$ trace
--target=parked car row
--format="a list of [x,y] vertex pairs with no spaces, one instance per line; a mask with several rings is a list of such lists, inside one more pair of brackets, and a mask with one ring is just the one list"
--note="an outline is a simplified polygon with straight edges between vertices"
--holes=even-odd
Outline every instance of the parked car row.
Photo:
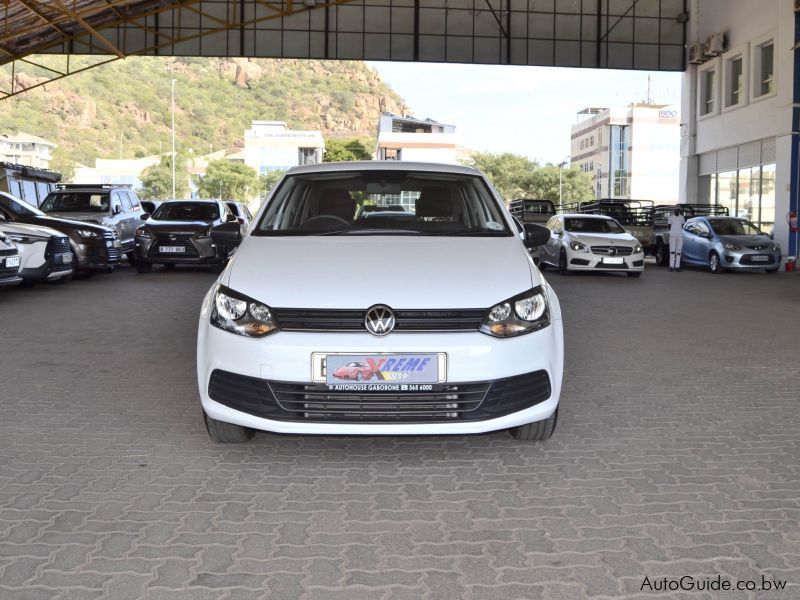
[[[56,185],[42,201],[40,209],[7,192],[0,192],[0,233],[4,234],[1,246],[0,285],[33,284],[38,282],[63,283],[78,275],[86,277],[99,272],[112,273],[124,254],[140,272],[149,272],[154,264],[207,264],[220,271],[230,249],[216,246],[211,240],[208,231],[214,225],[225,222],[237,223],[244,231],[253,217],[245,205],[239,202],[207,201],[140,201],[135,192],[124,185]],[[158,217],[148,221],[152,214]]]

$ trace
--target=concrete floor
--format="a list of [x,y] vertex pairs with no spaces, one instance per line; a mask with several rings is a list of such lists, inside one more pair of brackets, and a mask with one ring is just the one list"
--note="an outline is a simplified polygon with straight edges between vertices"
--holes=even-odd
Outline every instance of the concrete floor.
[[[800,278],[793,275],[674,273],[650,266],[641,280],[612,275],[548,276],[561,296],[567,337],[567,367],[559,425],[553,439],[543,444],[518,443],[506,434],[445,438],[301,438],[259,434],[247,446],[216,446],[207,439],[196,394],[194,343],[198,306],[214,275],[189,269],[138,276],[131,268],[63,286],[0,290],[0,599],[89,599],[410,598],[649,598],[665,578],[721,576],[723,581],[787,580],[789,588],[770,597],[800,598],[800,391],[797,324]],[[657,593],[658,598],[717,598],[718,592]],[[731,592],[732,597],[766,597],[762,592]]]

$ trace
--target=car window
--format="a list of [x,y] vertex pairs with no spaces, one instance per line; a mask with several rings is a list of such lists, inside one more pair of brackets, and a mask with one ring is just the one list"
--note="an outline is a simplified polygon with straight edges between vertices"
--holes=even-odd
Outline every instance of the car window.
[[762,235],[761,230],[755,225],[747,220],[727,218],[728,219],[716,219],[710,220],[711,226],[717,235]]
[[218,219],[220,215],[218,204],[211,202],[168,202],[160,206],[153,215],[153,219],[157,220],[176,221],[212,221]]
[[132,204],[127,192],[115,192],[115,195],[117,195],[121,201],[123,207],[126,212],[132,212],[133,208]]
[[239,212],[239,209],[235,202],[229,202],[225,204],[227,208],[234,216],[241,216]]
[[106,192],[74,191],[76,192],[54,192],[48,195],[40,208],[46,213],[51,212],[93,212],[106,213],[109,209],[109,194]]
[[0,205],[2,205],[2,209],[8,213],[12,213],[24,216],[43,216],[44,213],[31,205],[5,196],[0,196]]
[[624,233],[624,229],[613,219],[572,217],[565,218],[565,227],[566,231],[577,233],[617,234]]
[[131,191],[124,192],[131,206],[131,210],[136,211],[141,209],[139,201],[137,196]]
[[553,232],[557,234],[562,232],[563,228],[562,225],[562,221],[560,217],[557,217],[554,221],[553,228]]
[[[252,235],[316,235],[325,234],[348,235],[368,234],[377,230],[386,235],[450,235],[509,236],[513,234],[486,182],[482,177],[468,174],[415,171],[342,170],[338,171],[304,173],[286,176],[276,191]],[[367,211],[369,218],[361,209],[365,206],[401,206],[402,211]]]
[[700,236],[709,234],[709,228],[705,223],[701,221],[697,221],[692,224],[692,228],[690,231],[694,234]]

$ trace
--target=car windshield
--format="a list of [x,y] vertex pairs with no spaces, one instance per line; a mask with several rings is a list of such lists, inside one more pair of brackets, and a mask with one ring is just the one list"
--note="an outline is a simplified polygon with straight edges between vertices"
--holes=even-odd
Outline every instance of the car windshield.
[[6,196],[0,196],[0,204],[15,214],[23,216],[46,216],[42,211],[23,201],[10,198]]
[[743,219],[724,218],[722,219],[710,219],[709,221],[714,232],[719,235],[763,235],[759,228],[752,223]]
[[617,234],[624,233],[624,229],[615,221],[611,219],[593,218],[567,218],[565,221],[565,227],[566,231],[577,233]]
[[108,193],[87,191],[85,192],[54,192],[49,194],[41,205],[41,209],[46,213],[55,212],[97,212],[104,213],[109,211],[109,197]]
[[[275,193],[252,235],[263,236],[294,235],[441,235],[512,236],[499,206],[483,179],[479,176],[418,171],[367,171],[335,171],[289,175]],[[368,206],[391,207],[385,211],[372,209],[362,210]]]
[[219,218],[219,210],[216,203],[204,202],[170,202],[162,205],[157,209],[153,215],[153,219],[167,221],[212,221]]

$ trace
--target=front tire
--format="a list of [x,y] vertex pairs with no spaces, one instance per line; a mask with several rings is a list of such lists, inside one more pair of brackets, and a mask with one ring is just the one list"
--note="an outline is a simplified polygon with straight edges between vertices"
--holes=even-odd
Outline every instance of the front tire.
[[211,439],[216,443],[243,443],[248,441],[254,436],[254,430],[238,425],[217,420],[210,417],[204,412],[204,417],[207,431]]
[[709,271],[713,274],[718,274],[722,272],[722,267],[721,263],[720,258],[716,251],[712,251],[709,256],[708,261],[708,265]]
[[135,267],[137,272],[143,274],[150,273],[153,267],[152,263],[147,262],[140,260],[135,262]]
[[512,428],[509,431],[514,439],[522,441],[544,441],[550,438],[555,430],[558,418],[558,407],[553,414],[546,419]]
[[559,255],[558,270],[560,275],[568,275],[569,271],[567,261],[567,256],[566,251],[562,248]]
[[362,381],[363,377],[362,373],[359,370],[356,375],[356,380],[358,381]]

